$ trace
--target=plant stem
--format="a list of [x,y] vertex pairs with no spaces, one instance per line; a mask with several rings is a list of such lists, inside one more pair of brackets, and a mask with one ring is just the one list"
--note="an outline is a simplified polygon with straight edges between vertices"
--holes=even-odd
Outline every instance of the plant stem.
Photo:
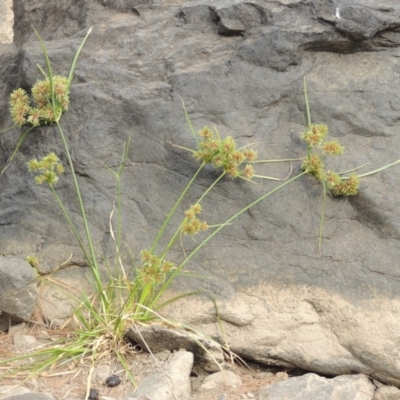
[[52,192],[55,197],[57,202],[62,210],[64,215],[66,218],[83,252],[88,263],[89,264],[91,263],[90,259],[84,247],[83,243],[75,226],[61,200],[57,193],[52,185],[49,185]]
[[321,182],[323,186],[323,198],[321,214],[320,220],[319,239],[318,245],[319,251],[320,256],[321,254],[322,242],[322,238],[324,222],[325,215],[326,199],[326,185],[324,181],[321,181]]
[[[356,176],[359,178],[367,176],[374,174],[391,167],[399,163],[400,163],[400,159],[396,161],[379,168],[372,171],[370,171],[366,173],[358,175]],[[350,177],[341,177],[341,179],[347,179]]]
[[307,173],[306,170],[298,175],[283,183],[272,190],[263,195],[253,202],[247,206],[242,209],[231,217],[223,224],[222,224],[195,248],[176,269],[160,289],[154,299],[149,308],[153,308],[158,300],[169,286],[175,277],[182,269],[187,263],[201,248],[227,225],[229,224],[243,213],[263,200],[274,193],[278,191],[287,185],[293,182]]
[[[177,239],[182,228],[184,221],[179,225],[179,226],[175,233],[163,252],[161,256],[162,259],[167,253],[173,245]],[[196,204],[199,204],[204,198],[212,189],[226,174],[224,171],[210,186],[197,201]]]
[[206,164],[202,163],[196,172],[183,191],[171,210],[167,216],[167,217],[159,231],[152,245],[150,252],[153,254],[159,241],[165,229],[176,210],[179,205],[189,189],[204,166]]
[[100,276],[99,271],[97,260],[92,242],[89,226],[87,221],[86,214],[77,179],[73,164],[66,139],[62,129],[58,121],[56,123],[60,133],[63,142],[69,165],[70,165],[72,175],[76,193],[77,196],[86,235],[90,251],[91,257],[91,263],[89,264],[93,273],[95,280],[97,289],[99,293],[101,299],[104,307],[107,300],[107,296],[103,289],[103,287]]

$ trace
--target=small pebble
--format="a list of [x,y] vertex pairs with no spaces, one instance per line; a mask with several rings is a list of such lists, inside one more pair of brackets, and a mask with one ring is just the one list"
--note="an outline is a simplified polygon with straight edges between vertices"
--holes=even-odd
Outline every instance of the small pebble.
[[99,391],[95,389],[90,389],[88,400],[99,400]]
[[106,379],[106,385],[109,387],[113,387],[117,386],[121,383],[121,379],[116,375],[114,374],[110,376]]

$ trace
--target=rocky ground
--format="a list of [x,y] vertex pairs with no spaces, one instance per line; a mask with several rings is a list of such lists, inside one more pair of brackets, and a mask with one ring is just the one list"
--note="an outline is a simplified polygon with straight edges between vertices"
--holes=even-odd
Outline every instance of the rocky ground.
[[[152,354],[142,351],[133,350],[127,358],[131,371],[134,375],[139,385],[139,393],[145,389],[147,394],[156,391],[158,383],[164,376],[169,375],[169,366],[173,357],[177,358],[176,365],[178,376],[173,376],[172,381],[178,392],[181,386],[190,388],[190,396],[179,394],[178,399],[204,400],[209,399],[225,399],[240,400],[257,398],[260,389],[280,381],[288,379],[289,374],[279,368],[267,368],[255,364],[245,365],[226,364],[224,373],[218,372],[210,374],[198,367],[193,368],[191,363],[185,369],[184,355],[189,353],[183,351],[175,353],[167,351]],[[45,399],[44,394],[50,399],[82,400],[84,396],[91,367],[90,363],[86,362],[81,364],[75,363],[62,368],[57,368],[23,382],[23,377],[10,376],[0,382],[0,399],[13,399],[16,395],[29,394],[31,400]],[[131,381],[126,377],[122,367],[113,359],[107,358],[96,364],[91,381],[91,388],[98,391],[100,399],[107,399],[126,400],[139,398]],[[70,333],[51,330],[44,328],[29,328],[24,324],[13,328],[10,334],[0,334],[0,360],[32,350]],[[114,374],[121,378],[121,383],[114,387],[107,387],[106,380]],[[174,399],[171,393],[151,398],[158,399]],[[0,368],[1,373],[5,373],[10,366]],[[174,380],[184,378],[178,385]]]

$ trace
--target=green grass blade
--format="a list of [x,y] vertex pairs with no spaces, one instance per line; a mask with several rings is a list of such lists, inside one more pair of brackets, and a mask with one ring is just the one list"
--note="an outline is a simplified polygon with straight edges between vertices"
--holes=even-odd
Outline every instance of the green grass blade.
[[91,27],[87,33],[81,44],[78,49],[76,53],[72,63],[71,66],[68,78],[68,87],[69,89],[73,78],[75,68],[80,54],[87,39],[91,32],[93,27]]
[[199,147],[199,141],[197,133],[194,128],[192,124],[189,116],[186,109],[183,99],[181,97],[182,104],[186,119],[190,128],[192,134],[196,142],[197,147]]
[[6,132],[7,131],[18,127],[18,125],[14,125],[14,126],[9,127],[1,131],[0,132],[1,133]]
[[304,94],[306,107],[307,119],[308,127],[310,127],[312,123],[311,120],[310,110],[308,98],[306,82],[306,77],[304,76],[303,82],[304,90]]
[[323,186],[323,199],[321,212],[320,219],[319,238],[318,243],[319,254],[322,255],[321,250],[322,252],[322,239],[324,223],[325,216],[326,198],[327,198],[326,191],[326,185],[324,181],[321,181],[321,182]]
[[182,192],[180,196],[167,216],[167,217],[159,231],[153,243],[151,248],[151,252],[154,252],[159,241],[164,231],[170,220],[174,214],[179,205],[189,189],[204,166],[206,164],[202,163],[192,178],[189,182],[186,187]]
[[51,99],[54,116],[56,116],[56,106],[54,89],[54,85],[53,74],[51,65],[46,48],[43,41],[41,37],[35,28],[34,26],[33,28],[38,39],[41,45],[42,49],[45,59],[48,71],[48,76],[50,84],[51,92]]
[[[365,177],[374,174],[391,167],[400,163],[400,159],[398,160],[393,162],[379,168],[368,172],[363,174],[357,175],[358,178]],[[350,178],[348,177],[341,177],[342,180]]]

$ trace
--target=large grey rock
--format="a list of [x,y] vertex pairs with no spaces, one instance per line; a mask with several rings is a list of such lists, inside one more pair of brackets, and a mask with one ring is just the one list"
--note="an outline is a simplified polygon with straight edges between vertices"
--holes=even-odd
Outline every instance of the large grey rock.
[[331,400],[337,399],[356,400],[372,400],[375,389],[373,384],[363,375],[345,375],[330,379],[320,377],[314,374],[307,374],[302,376],[289,379],[261,389],[258,399],[261,400]]
[[0,321],[10,322],[15,322],[29,320],[35,309],[38,296],[38,291],[36,281],[36,275],[33,268],[25,261],[21,259],[12,257],[0,257]]
[[[195,128],[215,124],[223,135],[234,135],[240,146],[256,142],[261,159],[304,157],[306,150],[299,139],[304,126],[303,75],[307,76],[312,120],[329,124],[331,132],[346,148],[346,154],[331,165],[343,171],[368,162],[367,171],[400,158],[399,113],[400,5],[397,0],[355,1],[322,0],[309,2],[290,0],[269,2],[205,1],[77,1],[53,0],[48,2],[15,0],[15,45],[0,45],[0,129],[12,124],[7,111],[8,94],[19,85],[27,89],[41,76],[35,64],[44,65],[41,49],[29,26],[35,25],[44,37],[56,74],[67,74],[73,55],[90,25],[95,26],[78,63],[71,95],[71,107],[61,121],[70,144],[97,252],[111,263],[114,246],[107,221],[115,199],[115,183],[103,164],[117,167],[125,140],[131,135],[132,144],[123,184],[124,214],[123,241],[136,254],[149,247],[165,216],[197,168],[190,154],[170,145],[194,146],[181,106],[182,97]],[[317,241],[322,196],[320,187],[310,178],[300,179],[251,209],[224,230],[184,268],[207,279],[181,278],[173,288],[178,292],[201,288],[211,291],[218,300],[224,333],[217,329],[215,311],[208,301],[188,298],[169,312],[172,317],[191,323],[207,333],[228,342],[232,350],[258,361],[330,374],[362,373],[400,387],[399,346],[400,275],[397,266],[399,257],[400,219],[398,213],[400,176],[396,167],[362,180],[359,195],[349,199],[327,199],[322,254],[318,254]],[[65,161],[61,143],[52,126],[29,133],[9,170],[0,177],[0,252],[23,257],[37,253],[44,270],[49,272],[73,254],[70,265],[84,265],[83,257],[48,189],[35,186],[26,169],[26,161],[54,150]],[[268,180],[259,185],[225,179],[203,201],[203,214],[210,224],[218,224],[277,184]],[[80,227],[77,203],[68,172],[56,189]],[[186,198],[180,212],[199,198],[217,175],[206,168]],[[0,169],[7,163],[20,134],[10,130],[0,135]],[[259,174],[284,178],[291,167],[282,164],[255,165]],[[183,254],[178,245],[171,257],[178,260]],[[131,273],[134,268],[123,253],[126,269]],[[189,240],[183,244],[187,253],[195,244]],[[294,173],[300,172],[299,164],[293,162]]]

